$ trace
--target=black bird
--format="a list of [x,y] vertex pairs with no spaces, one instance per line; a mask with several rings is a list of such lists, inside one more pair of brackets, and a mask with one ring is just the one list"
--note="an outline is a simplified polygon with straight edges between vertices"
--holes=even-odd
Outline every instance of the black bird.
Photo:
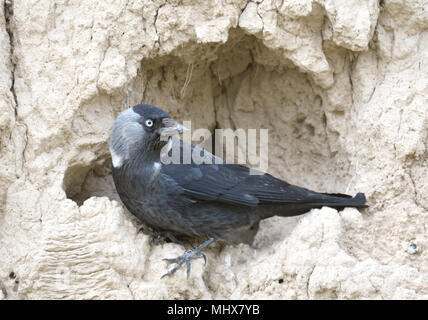
[[[201,249],[216,240],[233,244],[242,243],[251,244],[257,232],[259,221],[272,216],[294,216],[303,214],[314,208],[325,206],[341,209],[345,207],[365,207],[366,200],[364,194],[358,193],[354,198],[348,195],[319,193],[287,183],[268,174],[258,175],[251,175],[248,167],[223,162],[210,164],[173,164],[164,164],[161,160],[161,150],[171,152],[173,140],[183,150],[184,142],[178,139],[161,139],[161,136],[183,131],[183,127],[170,117],[168,113],[152,105],[140,104],[122,112],[114,122],[110,145],[112,160],[112,174],[117,191],[126,208],[149,228],[156,237],[176,242],[188,238],[196,238],[206,240],[196,248],[185,251],[183,255],[174,259],[164,259],[177,264],[165,276],[174,273],[182,264],[187,263],[187,277],[190,273],[191,259],[202,258],[206,259]],[[203,151],[207,157],[217,158],[207,151]],[[192,149],[199,147],[191,145]]]

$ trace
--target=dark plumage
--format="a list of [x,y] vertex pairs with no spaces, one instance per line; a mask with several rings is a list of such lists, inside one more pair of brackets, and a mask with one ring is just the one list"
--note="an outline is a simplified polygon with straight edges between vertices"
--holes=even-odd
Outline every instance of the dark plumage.
[[[217,164],[162,164],[160,152],[167,142],[160,139],[162,133],[170,133],[183,129],[165,111],[150,105],[138,105],[122,112],[114,123],[110,147],[113,165],[112,170],[117,191],[128,210],[137,217],[157,234],[174,241],[185,238],[195,238],[208,239],[199,247],[186,251],[184,255],[175,259],[166,259],[177,264],[167,275],[173,273],[186,261],[190,273],[190,260],[204,256],[200,249],[215,240],[221,240],[232,244],[241,243],[251,244],[258,229],[259,221],[275,215],[284,216],[293,216],[303,214],[314,208],[325,206],[341,209],[345,207],[365,207],[365,196],[359,192],[354,198],[348,195],[319,193],[289,184],[268,174],[260,175],[249,175],[249,169],[243,166],[223,163]],[[177,139],[171,139],[168,143],[178,143],[183,150],[183,142]],[[215,158],[213,154],[203,151],[205,156]]]

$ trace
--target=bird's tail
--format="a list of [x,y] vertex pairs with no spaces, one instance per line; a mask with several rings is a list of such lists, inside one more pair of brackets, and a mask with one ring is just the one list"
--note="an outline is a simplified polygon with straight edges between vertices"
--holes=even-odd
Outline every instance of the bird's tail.
[[309,211],[312,209],[320,208],[324,206],[334,208],[338,210],[342,210],[346,207],[350,207],[363,208],[367,207],[366,202],[366,196],[362,193],[358,193],[353,197],[348,195],[342,194],[331,194],[323,193],[319,201],[314,201],[303,203],[284,203],[284,204],[275,206],[275,209],[271,207],[271,210],[264,212],[265,214],[264,218],[274,215],[285,216],[295,216],[307,213]]
[[335,208],[342,207],[355,207],[362,208],[367,207],[366,202],[366,198],[364,194],[362,193],[357,193],[354,197],[344,194],[332,194],[324,193],[323,194],[332,197],[328,200],[331,200],[321,204],[323,205],[330,206]]

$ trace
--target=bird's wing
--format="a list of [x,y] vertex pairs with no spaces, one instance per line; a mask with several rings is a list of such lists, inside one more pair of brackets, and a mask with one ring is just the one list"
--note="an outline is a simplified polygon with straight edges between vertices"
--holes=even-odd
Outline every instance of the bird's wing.
[[[203,164],[199,165],[193,164],[171,164],[162,166],[162,174],[165,174],[179,186],[183,194],[194,200],[203,201],[218,201],[236,205],[255,206],[259,204],[300,203],[306,203],[321,204],[332,203],[335,196],[315,192],[289,184],[274,177],[268,174],[258,175],[250,175],[250,171],[247,167],[231,164]],[[342,198],[351,198],[350,196],[340,195],[336,196]]]
[[165,174],[177,184],[185,195],[195,200],[210,201],[214,200],[244,205],[254,206],[258,204],[259,200],[250,194],[238,193],[234,190],[238,186],[243,183],[248,176],[245,171],[244,167],[224,164],[203,164],[199,165],[193,164],[171,164],[162,166],[162,174]]
[[[273,204],[296,203],[319,204],[319,205],[330,204],[352,199],[351,196],[339,194],[334,195],[316,192],[287,183],[268,174],[255,175],[250,173],[250,169],[244,166],[232,164],[228,164],[205,150],[199,148],[192,145],[192,150],[201,151],[205,159],[211,159],[210,164],[194,164],[193,159],[191,164],[163,164],[161,172],[167,176],[167,180],[172,181],[178,186],[183,194],[194,201],[217,201],[236,205],[255,206],[259,204]],[[183,142],[180,140],[181,146],[180,146],[183,151]]]

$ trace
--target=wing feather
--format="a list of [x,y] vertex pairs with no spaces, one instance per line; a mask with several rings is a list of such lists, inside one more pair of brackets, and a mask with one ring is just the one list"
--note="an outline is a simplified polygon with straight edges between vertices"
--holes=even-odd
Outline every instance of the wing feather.
[[[237,205],[242,205],[253,207],[261,204],[310,203],[323,204],[336,203],[341,200],[350,196],[342,195],[331,195],[312,191],[297,186],[291,185],[268,174],[256,175],[251,175],[249,168],[239,165],[225,163],[219,164],[213,164],[216,157],[207,151],[203,150],[204,156],[208,159],[212,158],[211,164],[171,164],[163,165],[161,172],[176,183],[181,189],[182,193],[193,200],[202,201],[217,201]],[[192,149],[197,148],[199,153],[201,149],[192,145]],[[181,141],[181,150],[183,142]]]

